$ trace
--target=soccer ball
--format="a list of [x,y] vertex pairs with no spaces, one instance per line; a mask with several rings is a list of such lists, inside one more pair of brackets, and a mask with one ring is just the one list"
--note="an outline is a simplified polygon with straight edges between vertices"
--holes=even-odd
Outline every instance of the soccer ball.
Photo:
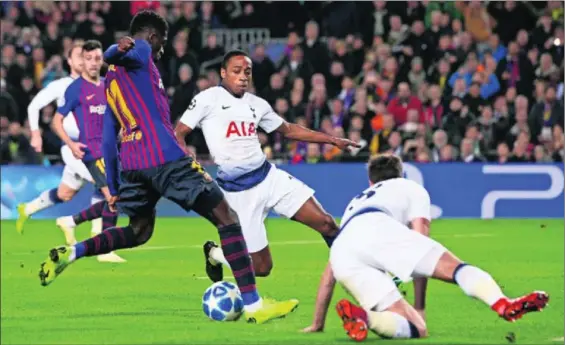
[[241,316],[243,309],[243,300],[240,292],[237,286],[233,283],[222,281],[224,282],[217,282],[210,286],[205,292],[202,299],[202,305],[204,313],[211,319],[217,321],[235,321]]

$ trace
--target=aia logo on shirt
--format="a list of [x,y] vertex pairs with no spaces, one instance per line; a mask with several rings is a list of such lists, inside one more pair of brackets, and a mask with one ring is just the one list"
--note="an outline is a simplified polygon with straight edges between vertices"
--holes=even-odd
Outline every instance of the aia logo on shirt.
[[226,138],[230,138],[232,136],[242,137],[246,137],[255,136],[256,132],[255,123],[243,122],[243,121],[238,123],[234,121],[231,121],[228,127],[226,134]]

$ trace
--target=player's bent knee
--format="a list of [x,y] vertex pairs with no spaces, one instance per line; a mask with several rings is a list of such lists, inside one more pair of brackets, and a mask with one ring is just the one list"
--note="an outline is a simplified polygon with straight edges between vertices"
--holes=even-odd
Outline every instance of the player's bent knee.
[[59,186],[59,187],[57,190],[57,197],[65,202],[70,201],[74,196],[76,192],[68,187],[64,186]]
[[155,216],[147,218],[136,218],[131,220],[130,225],[136,238],[136,241],[139,246],[147,242],[151,237],[153,233],[155,221]]

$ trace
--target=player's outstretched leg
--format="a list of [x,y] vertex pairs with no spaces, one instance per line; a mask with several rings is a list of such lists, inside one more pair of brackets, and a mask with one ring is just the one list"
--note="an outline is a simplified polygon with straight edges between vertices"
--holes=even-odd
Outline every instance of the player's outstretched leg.
[[531,312],[540,311],[547,306],[549,295],[542,291],[536,291],[521,297],[515,299],[511,299],[505,296],[499,286],[489,274],[479,268],[464,263],[447,250],[439,260],[436,266],[432,277],[438,279],[448,282],[455,283],[469,296],[479,299],[488,305],[501,317],[508,321],[513,322],[520,318],[525,314]]
[[[311,197],[304,203],[292,218],[292,220],[302,223],[317,231],[321,234],[328,245],[330,245],[339,230],[335,220],[326,212],[315,198]],[[214,282],[223,280],[223,265],[229,265],[223,251],[217,244],[212,241],[207,241],[203,247],[205,259],[206,271],[209,278]],[[252,254],[254,267],[257,275],[261,277],[268,276],[272,267],[272,261],[269,249],[267,247],[258,252]]]
[[[71,246],[76,244],[75,231],[76,226],[87,221],[93,221],[100,218],[102,219],[101,230],[104,230],[116,226],[117,220],[117,213],[110,211],[110,210],[106,201],[102,200],[92,205],[86,209],[72,216],[66,216],[57,218],[56,225],[62,230],[65,235],[67,245]],[[122,263],[126,261],[113,252],[97,256],[97,260],[100,262]],[[100,231],[91,235],[94,237],[102,232]]]
[[244,303],[244,314],[248,322],[261,324],[271,320],[283,317],[296,309],[298,305],[298,300],[289,300],[280,302],[270,299],[261,299],[257,290],[255,283],[255,275],[251,258],[247,250],[247,248],[237,216],[228,204],[224,197],[210,212],[201,207],[195,210],[209,220],[217,227],[221,241],[222,251],[229,266],[231,267],[238,286],[241,292]]
[[53,282],[55,278],[63,272],[70,264],[78,259],[85,257],[96,256],[109,253],[115,250],[130,248],[139,246],[148,241],[153,232],[155,221],[155,213],[153,212],[152,216],[144,217],[130,217],[130,225],[123,227],[114,227],[107,229],[100,234],[73,246],[63,246],[51,249],[48,257],[41,265],[39,275],[41,285],[46,286]]
[[58,188],[55,188],[42,192],[38,197],[31,201],[26,203],[22,203],[17,206],[18,216],[16,223],[16,229],[18,233],[23,234],[24,226],[29,217],[33,214],[57,204],[70,200],[75,195],[76,191],[61,183]]
[[329,247],[340,229],[332,216],[326,212],[318,201],[314,197],[310,197],[300,208],[292,218],[292,220],[299,222],[317,231],[322,235]]

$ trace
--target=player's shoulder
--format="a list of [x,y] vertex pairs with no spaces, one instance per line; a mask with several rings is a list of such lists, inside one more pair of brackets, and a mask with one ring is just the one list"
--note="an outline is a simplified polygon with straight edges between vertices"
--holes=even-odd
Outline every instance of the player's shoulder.
[[68,95],[78,93],[81,87],[83,86],[84,80],[82,77],[80,77],[73,79],[68,85],[65,93]]
[[409,197],[415,198],[420,200],[424,199],[429,200],[429,194],[425,187],[419,183],[415,181],[405,178],[399,178],[399,182],[401,185],[401,189],[405,191]]
[[269,112],[272,109],[270,104],[263,98],[254,94],[250,93],[246,93],[245,95],[247,103],[256,108],[260,111],[258,112],[262,114]]
[[51,85],[53,87],[66,87],[74,82],[75,79],[69,76],[65,76],[67,77],[60,78],[53,81],[48,85]]
[[247,92],[246,94],[245,92],[245,96],[247,100],[247,101],[258,105],[269,105],[269,103],[263,98],[252,93]]
[[196,100],[204,104],[209,105],[210,105],[217,102],[223,96],[221,87],[217,86],[213,87],[210,87],[200,92],[194,96],[193,100]]

